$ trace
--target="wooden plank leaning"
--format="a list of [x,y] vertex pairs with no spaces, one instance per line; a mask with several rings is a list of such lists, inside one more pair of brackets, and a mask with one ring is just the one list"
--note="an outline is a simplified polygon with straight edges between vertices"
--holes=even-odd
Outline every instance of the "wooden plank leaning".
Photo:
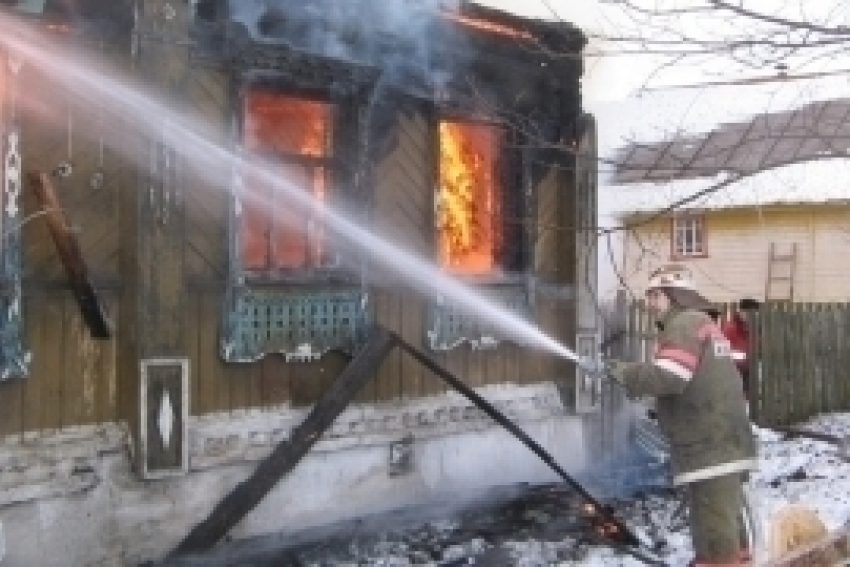
[[29,183],[44,215],[48,228],[69,281],[71,289],[81,311],[82,316],[93,338],[100,339],[109,339],[112,335],[111,324],[106,316],[92,284],[89,279],[86,264],[83,258],[77,238],[69,228],[48,174],[29,172],[27,175]]
[[381,362],[396,344],[396,337],[384,329],[376,326],[366,342],[322,395],[303,422],[294,428],[290,436],[278,444],[267,458],[261,462],[253,474],[224,497],[205,520],[197,525],[168,557],[200,552],[212,547],[258,504],[270,492],[283,476],[289,473],[308,452],[332,423],[373,375]]

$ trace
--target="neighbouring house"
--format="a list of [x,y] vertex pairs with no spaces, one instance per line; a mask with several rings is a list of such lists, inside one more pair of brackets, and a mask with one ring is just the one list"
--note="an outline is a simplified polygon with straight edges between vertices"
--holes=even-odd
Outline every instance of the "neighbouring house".
[[850,283],[842,260],[850,253],[850,170],[846,159],[850,142],[850,98],[811,102],[786,111],[763,112],[739,121],[723,123],[701,132],[691,129],[684,133],[671,129],[665,139],[642,140],[639,134],[620,147],[614,156],[610,174],[604,182],[609,198],[618,199],[617,214],[622,230],[619,272],[628,288],[641,295],[649,272],[663,264],[675,262],[687,265],[704,293],[713,301],[728,302],[744,298],[811,302],[846,301],[850,295]]
[[[588,229],[596,217],[596,125],[580,100],[584,35],[571,24],[524,19],[466,2],[283,0],[256,2],[138,0],[62,2],[2,2],[0,44],[0,132],[3,159],[0,360],[0,513],[9,564],[46,566],[139,562],[164,556],[292,433],[368,339],[370,330],[379,324],[425,352],[501,408],[570,471],[588,464],[598,384],[576,374],[573,363],[522,343],[453,303],[452,295],[420,292],[391,270],[375,271],[377,250],[342,241],[323,226],[323,203],[334,203],[362,223],[496,300],[558,341],[592,357],[597,346],[594,237]],[[553,479],[545,465],[412,357],[396,348],[375,368],[370,380],[306,457],[227,536],[236,538],[315,525],[427,499],[440,492],[471,493],[494,484]],[[271,204],[282,195],[276,185],[236,167],[212,177],[213,161],[176,133],[182,126],[133,90],[94,70],[111,68],[204,125],[207,137],[226,150],[257,152],[315,199],[314,214],[294,214]],[[55,194],[36,192],[25,172],[50,172]],[[11,13],[28,40],[9,31]],[[76,52],[101,63],[80,68]]]

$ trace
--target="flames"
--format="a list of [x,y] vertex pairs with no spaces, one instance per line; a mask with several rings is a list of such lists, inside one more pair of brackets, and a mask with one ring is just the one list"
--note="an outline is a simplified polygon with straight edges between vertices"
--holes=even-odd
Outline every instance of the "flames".
[[491,125],[480,123],[443,121],[439,127],[440,158],[439,163],[439,191],[437,203],[437,238],[438,258],[441,265],[456,273],[480,275],[492,272],[495,267],[496,258],[498,215],[495,174],[498,146],[498,131]]
[[[274,159],[281,158],[281,179],[309,191],[322,204],[327,198],[327,167],[320,161],[328,156],[331,140],[330,106],[324,102],[285,95],[277,92],[258,89],[246,93],[244,104],[243,142],[246,149]],[[269,199],[269,203],[243,203],[241,233],[243,265],[248,269],[293,268],[322,264],[326,254],[325,230],[318,221],[302,211],[287,210],[285,192],[280,193],[269,187],[263,187],[255,180],[245,180],[250,193]]]
[[443,12],[445,17],[461,25],[483,31],[517,39],[526,40],[531,40],[535,37],[530,33],[521,29],[483,19],[471,17],[454,12],[447,12]]
[[244,128],[244,141],[247,149],[259,151],[270,151],[316,157],[325,157],[329,143],[329,108],[326,103],[309,99],[289,96],[272,91],[253,90],[246,94],[245,101],[246,114]]

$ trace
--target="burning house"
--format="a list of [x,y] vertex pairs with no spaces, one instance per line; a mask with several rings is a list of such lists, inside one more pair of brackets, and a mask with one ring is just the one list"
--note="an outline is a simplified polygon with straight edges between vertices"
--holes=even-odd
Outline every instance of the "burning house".
[[[351,370],[376,327],[419,350],[508,415],[570,470],[587,462],[598,385],[561,357],[503,323],[515,319],[588,357],[597,347],[595,304],[595,120],[581,109],[583,34],[570,24],[525,19],[465,2],[395,0],[390,2],[312,0],[60,2],[4,2],[2,25],[26,28],[69,54],[0,39],[0,128],[3,158],[0,362],[0,432],[7,436],[0,462],[0,512],[10,555],[23,564],[75,564],[109,559],[144,560],[166,555],[270,455],[291,441],[308,414],[334,393],[341,376],[357,374],[363,386],[341,398],[298,458],[230,532],[232,538],[283,530],[422,501],[437,492],[468,491],[501,483],[552,479],[545,466],[407,350],[388,348]],[[440,285],[446,275],[510,316],[492,318]],[[207,148],[166,112],[150,111],[162,104],[203,127]],[[102,68],[133,81],[135,91],[121,93]],[[217,170],[217,152],[239,158]]]

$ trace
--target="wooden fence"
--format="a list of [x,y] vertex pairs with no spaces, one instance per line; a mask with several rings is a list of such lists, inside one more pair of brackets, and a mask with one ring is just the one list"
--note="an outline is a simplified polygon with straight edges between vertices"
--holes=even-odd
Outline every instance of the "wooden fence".
[[758,377],[752,384],[751,411],[756,422],[763,425],[785,425],[805,420],[819,413],[850,410],[850,303],[769,303],[762,306],[755,318],[753,327],[761,334],[756,340],[758,356],[752,361],[751,374]]
[[[768,302],[749,314],[752,349],[750,360],[750,414],[754,422],[763,426],[780,426],[800,422],[820,413],[850,410],[850,303],[804,303]],[[642,303],[620,301],[609,319],[606,334],[610,337],[621,334],[619,338],[609,338],[605,355],[628,360],[649,360],[656,332],[652,320]],[[722,321],[727,319],[735,308],[735,304],[722,304],[718,306]]]

